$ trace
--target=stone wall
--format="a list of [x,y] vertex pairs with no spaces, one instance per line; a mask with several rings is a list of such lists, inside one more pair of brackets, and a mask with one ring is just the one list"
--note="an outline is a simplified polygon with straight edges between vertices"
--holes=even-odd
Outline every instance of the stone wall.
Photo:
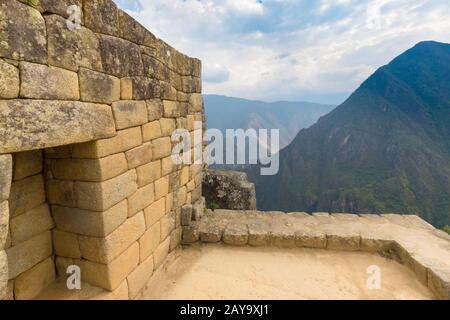
[[[172,132],[180,127],[194,133],[194,121],[204,121],[201,91],[201,65],[199,60],[187,57],[158,39],[115,5],[111,0],[41,0],[36,8],[18,0],[0,0],[0,298],[15,299],[31,299],[58,276],[65,276],[69,264],[81,267],[82,281],[109,291],[125,293],[120,297],[134,298],[157,268],[161,266],[170,252],[177,248],[181,239],[181,210],[201,200],[202,165],[175,165],[171,158]],[[81,26],[73,31],[67,26],[68,8],[72,4],[81,9]]]
[[255,186],[254,184],[248,181],[246,173],[242,172],[217,170],[208,169],[205,172],[202,184],[203,186],[203,194],[206,199],[207,207],[214,209],[247,210],[256,210],[257,204]]

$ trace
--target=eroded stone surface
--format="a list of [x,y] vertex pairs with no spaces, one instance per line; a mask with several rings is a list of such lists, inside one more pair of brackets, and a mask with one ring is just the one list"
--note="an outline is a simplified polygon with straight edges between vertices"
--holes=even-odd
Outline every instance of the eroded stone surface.
[[77,102],[42,100],[5,100],[0,102],[0,153],[8,153],[45,148],[111,137],[115,135],[115,126],[111,108],[106,105]]
[[67,28],[66,19],[56,15],[45,16],[47,28],[48,40],[48,61],[50,65],[56,66],[70,70],[77,71],[79,67],[83,67],[99,71],[103,70],[100,52],[100,45],[97,35],[89,29],[82,26],[80,29],[71,30]]
[[0,21],[2,21],[0,28],[0,57],[3,57],[16,60],[25,60],[40,63],[47,63],[46,31],[44,20],[38,11],[30,6],[14,0],[4,0],[0,5]]

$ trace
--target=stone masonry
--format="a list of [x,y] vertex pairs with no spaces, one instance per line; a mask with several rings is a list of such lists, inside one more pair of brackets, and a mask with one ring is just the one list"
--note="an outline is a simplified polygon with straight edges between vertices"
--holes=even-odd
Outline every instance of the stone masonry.
[[[201,94],[201,65],[199,60],[187,57],[157,38],[109,0],[40,0],[37,7],[28,6],[28,1],[1,0],[0,8],[0,299],[32,299],[58,277],[66,277],[67,266],[80,266],[83,283],[102,288],[120,298],[134,298],[171,252],[177,248],[181,240],[181,207],[195,203],[201,196],[201,165],[174,165],[171,159],[172,133],[175,129],[186,129],[193,132],[193,121],[203,121],[203,104]],[[69,5],[77,5],[80,10],[81,24],[74,29],[68,28]]]
[[[196,121],[204,122],[204,111],[201,93],[201,64],[199,60],[187,57],[153,35],[109,0],[41,0],[35,8],[25,0],[0,0],[0,299],[33,299],[58,285],[63,289],[54,293],[54,298],[135,299],[155,273],[159,273],[175,256],[181,244],[222,242],[234,246],[267,246],[377,252],[409,266],[423,283],[440,299],[450,299],[450,237],[415,216],[388,215],[316,214],[248,211],[205,210],[205,200],[202,196],[203,165],[175,165],[170,155],[175,143],[171,138],[174,129],[185,129],[194,135]],[[254,188],[240,175],[230,183],[227,174],[222,174],[225,185],[219,197],[227,196],[239,210],[255,207]],[[67,271],[69,266],[78,266],[81,272],[82,290],[69,290],[66,285]],[[68,7],[74,5],[79,9],[80,24],[74,26]]]

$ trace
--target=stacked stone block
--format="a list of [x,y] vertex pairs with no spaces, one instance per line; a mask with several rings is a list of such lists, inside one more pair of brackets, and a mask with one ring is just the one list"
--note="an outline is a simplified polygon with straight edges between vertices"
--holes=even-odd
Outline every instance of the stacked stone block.
[[[202,164],[175,165],[170,154],[176,142],[170,138],[175,129],[186,129],[194,136],[194,121],[204,122],[199,60],[187,57],[157,38],[115,5],[111,0],[41,0],[36,8],[26,5],[27,1],[5,0],[0,5],[0,16],[4,22],[0,31],[0,191],[0,298],[32,298],[55,278],[55,263],[58,276],[65,276],[68,265],[80,265],[83,281],[110,291],[123,291],[127,288],[129,297],[134,298],[150,278],[153,272],[163,264],[168,254],[179,246],[182,236],[181,217],[182,207],[196,202],[201,196]],[[81,25],[74,29],[68,28],[68,6],[74,4],[81,8]],[[43,282],[27,285],[38,273]],[[194,147],[203,147],[200,140]],[[22,17],[13,20],[5,17]]]
[[41,150],[16,153],[6,157],[10,158],[11,187],[8,199],[2,206],[4,213],[2,220],[6,222],[0,230],[0,235],[7,236],[4,246],[7,259],[7,274],[8,283],[7,290],[3,297],[9,299],[31,299],[55,279],[55,271],[51,233],[54,225],[49,206],[46,202],[43,168],[43,158]]

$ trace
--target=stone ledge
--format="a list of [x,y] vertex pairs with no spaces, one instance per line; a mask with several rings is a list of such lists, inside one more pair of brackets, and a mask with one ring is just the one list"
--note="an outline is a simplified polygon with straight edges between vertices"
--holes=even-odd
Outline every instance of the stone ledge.
[[112,137],[116,135],[114,120],[111,107],[107,105],[67,101],[35,100],[26,100],[18,99],[0,101],[0,153],[9,153],[39,149],[84,142]]
[[414,271],[418,279],[424,284],[440,299],[450,299],[450,240],[438,234],[434,228],[417,216],[399,215],[369,216],[365,215],[331,214],[319,213],[311,215],[304,213],[294,213],[245,211],[218,210],[207,212],[200,222],[193,223],[183,228],[183,244],[191,244],[196,242],[213,243],[223,242],[228,245],[239,246],[271,246],[289,248],[310,248],[332,250],[378,252],[387,258],[394,258]]

